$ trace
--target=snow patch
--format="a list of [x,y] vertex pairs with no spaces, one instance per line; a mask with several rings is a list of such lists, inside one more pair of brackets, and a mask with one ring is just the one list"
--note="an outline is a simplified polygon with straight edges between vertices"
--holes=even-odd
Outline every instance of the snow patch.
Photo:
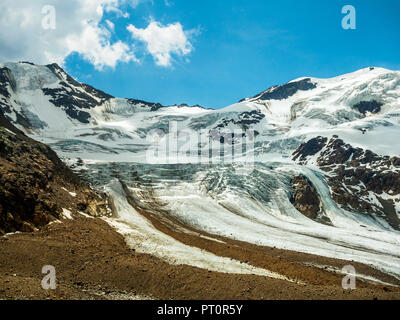
[[63,218],[71,220],[73,219],[72,214],[73,213],[69,210],[64,208],[62,208],[63,212],[62,211]]

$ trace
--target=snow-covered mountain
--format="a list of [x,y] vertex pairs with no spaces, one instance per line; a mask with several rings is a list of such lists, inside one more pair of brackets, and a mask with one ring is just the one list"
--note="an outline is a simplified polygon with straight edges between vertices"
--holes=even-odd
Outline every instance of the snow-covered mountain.
[[[28,63],[2,63],[0,67],[0,112],[11,122],[29,135],[49,145],[62,157],[95,185],[104,189],[120,203],[121,214],[113,223],[123,229],[126,236],[146,253],[151,249],[151,239],[158,243],[167,241],[148,230],[148,243],[138,236],[137,216],[128,214],[124,192],[139,209],[149,211],[155,216],[171,216],[198,230],[256,244],[363,262],[400,277],[400,144],[397,139],[400,132],[400,72],[377,68],[368,68],[330,79],[302,78],[274,87],[223,109],[213,110],[195,106],[168,106],[131,99],[115,98],[88,85],[77,82],[56,65],[39,66]],[[237,162],[227,161],[232,154],[225,151],[243,139],[251,142],[252,149],[242,148]],[[170,242],[163,252],[163,258],[174,255]],[[249,158],[254,162],[245,175],[238,168],[249,169]],[[130,233],[121,227],[121,223],[132,227]],[[218,150],[218,162],[209,155]],[[199,161],[200,152],[211,151]],[[118,181],[123,181],[127,187],[122,189]],[[197,136],[206,133],[206,139]],[[160,255],[160,251],[155,249],[153,253]]]
[[[148,133],[155,129],[161,129],[168,133],[170,121],[176,121],[179,127],[196,131],[203,129],[214,130],[219,132],[252,129],[257,135],[257,154],[264,155],[274,152],[288,157],[301,143],[317,136],[330,136],[335,135],[354,146],[370,150],[382,155],[400,155],[400,145],[396,143],[400,118],[399,114],[400,98],[400,72],[377,68],[368,68],[331,79],[301,78],[280,86],[273,87],[253,97],[222,109],[214,110],[199,107],[177,106],[165,107],[159,104],[130,99],[115,98],[88,85],[77,82],[56,65],[38,66],[27,63],[2,63],[0,67],[0,104],[2,112],[17,125],[50,143],[53,138],[56,142],[55,149],[68,153],[68,141],[83,143],[88,154],[98,152],[118,153],[118,160],[124,152],[128,159],[148,145]],[[75,145],[71,147],[74,153],[79,146]]]

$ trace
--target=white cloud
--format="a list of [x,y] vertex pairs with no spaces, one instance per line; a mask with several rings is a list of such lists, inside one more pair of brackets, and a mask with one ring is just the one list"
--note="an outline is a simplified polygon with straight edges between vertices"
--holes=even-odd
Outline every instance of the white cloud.
[[[130,17],[127,11],[128,7],[134,8],[144,2],[154,2],[152,0],[14,0],[0,0],[0,62],[25,60],[40,64],[44,64],[56,62],[62,65],[67,57],[72,53],[76,52],[100,70],[106,67],[115,67],[118,63],[134,61],[138,62],[135,53],[133,43],[126,43],[122,41],[111,41],[115,37],[116,23],[127,23],[124,18]],[[192,52],[192,46],[188,39],[192,31],[184,31],[180,22],[164,26],[154,20],[144,29],[139,29],[130,24],[128,28],[133,38],[146,44],[146,51],[153,55],[157,65],[168,66],[172,64],[172,55],[184,56]],[[49,4],[55,8],[56,18],[55,28],[44,29],[42,8]],[[107,20],[102,21],[104,13],[109,13]],[[51,19],[44,24],[50,25]]]
[[121,41],[116,42],[112,44],[109,43],[110,33],[106,30],[90,23],[86,23],[81,34],[77,35],[70,35],[63,40],[71,52],[77,52],[99,69],[102,69],[104,66],[115,67],[118,62],[122,62],[137,61],[132,51],[129,46]]
[[[27,60],[42,64],[54,62],[62,64],[65,58],[73,52],[77,52],[99,69],[105,66],[115,67],[118,62],[128,62],[136,59],[129,45],[120,41],[111,44],[111,34],[106,28],[99,25],[103,15],[103,11],[114,11],[124,16],[124,12],[118,11],[121,4],[136,6],[141,0],[52,0],[1,0],[0,5],[0,61],[12,61]],[[46,30],[42,28],[42,8],[50,3],[56,8],[56,30]]]
[[184,56],[189,54],[193,48],[187,37],[188,32],[184,32],[182,25],[179,22],[165,26],[161,25],[159,22],[153,21],[144,29],[137,28],[131,24],[127,28],[131,33],[134,39],[144,42],[146,45],[147,50],[154,58],[157,65],[162,66],[170,66],[172,62],[172,54],[179,56]]
[[111,31],[115,31],[115,24],[109,20],[106,20],[106,23],[108,27]]

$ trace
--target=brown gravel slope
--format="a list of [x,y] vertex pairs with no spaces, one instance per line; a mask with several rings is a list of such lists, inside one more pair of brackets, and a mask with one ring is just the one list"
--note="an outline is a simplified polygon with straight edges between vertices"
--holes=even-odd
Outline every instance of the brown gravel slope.
[[[62,223],[53,223],[34,233],[19,233],[0,238],[0,299],[129,299],[149,297],[164,299],[377,299],[400,299],[400,292],[398,288],[378,286],[358,282],[357,290],[345,291],[341,288],[341,278],[333,274],[333,278],[326,282],[321,276],[325,271],[305,266],[302,271],[321,279],[319,283],[310,282],[301,285],[282,280],[250,275],[232,275],[218,273],[187,266],[173,266],[151,256],[137,253],[127,247],[122,236],[116,232],[103,220],[91,218],[79,218],[75,220],[66,220]],[[52,265],[56,267],[58,288],[54,291],[41,290],[41,270],[44,265]],[[277,259],[276,263],[284,270],[297,261],[304,260],[299,254],[289,252],[283,259]],[[265,251],[265,258],[268,264],[270,259],[278,254],[276,250]]]

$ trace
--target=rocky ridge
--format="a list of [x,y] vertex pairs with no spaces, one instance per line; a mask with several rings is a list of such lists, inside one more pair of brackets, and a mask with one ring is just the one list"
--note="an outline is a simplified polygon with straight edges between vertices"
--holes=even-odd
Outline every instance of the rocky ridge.
[[301,145],[293,154],[293,160],[303,165],[315,165],[323,171],[329,185],[333,200],[337,203],[344,209],[357,212],[368,215],[375,215],[385,220],[391,227],[400,231],[400,157],[381,156],[369,150],[354,147],[335,136],[330,139],[320,137],[316,137]]
[[105,196],[95,192],[86,183],[81,181],[74,173],[63,164],[54,151],[45,145],[28,137],[8,122],[4,117],[0,114],[0,234],[18,231],[30,232],[58,219],[71,218],[79,213],[94,216],[108,215],[108,211]]

